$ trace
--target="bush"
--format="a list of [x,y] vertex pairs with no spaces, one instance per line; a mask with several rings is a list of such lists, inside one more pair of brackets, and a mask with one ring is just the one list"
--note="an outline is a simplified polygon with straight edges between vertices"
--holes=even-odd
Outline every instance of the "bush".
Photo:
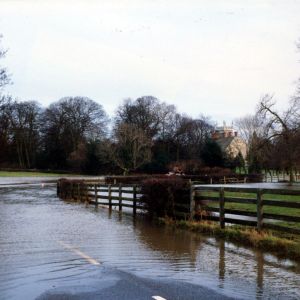
[[223,177],[221,176],[226,176],[234,174],[231,169],[226,168],[216,167],[209,168],[211,167],[205,167],[200,169],[200,173],[204,175],[218,176]]
[[188,182],[175,176],[174,177],[164,178],[157,178],[147,179],[142,182],[141,194],[143,194],[141,201],[145,204],[145,209],[150,217],[175,217],[175,208],[176,204],[188,204],[189,200],[190,186]]
[[154,178],[160,179],[161,178],[166,178],[167,176],[163,174],[157,174],[153,175],[145,174],[138,174],[140,175],[136,175],[122,176],[123,175],[117,176],[106,176],[105,179],[105,183],[108,184],[120,184],[118,183],[127,184],[138,184],[142,182],[147,179]]
[[60,198],[64,200],[73,200],[77,199],[77,200],[85,198],[85,200],[88,196],[88,192],[87,187],[84,181],[85,180],[77,179],[70,179],[62,178],[58,180],[57,195]]
[[174,172],[179,169],[184,173],[187,174],[192,175],[199,174],[202,166],[203,166],[202,162],[200,160],[194,159],[190,159],[192,160],[183,160],[172,162],[168,165],[168,169],[170,172]]

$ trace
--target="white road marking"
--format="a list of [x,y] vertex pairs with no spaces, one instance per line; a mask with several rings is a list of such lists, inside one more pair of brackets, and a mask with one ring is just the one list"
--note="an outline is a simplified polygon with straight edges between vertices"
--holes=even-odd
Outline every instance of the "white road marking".
[[166,300],[166,299],[160,296],[152,296],[153,299],[158,300]]
[[91,264],[96,265],[100,265],[100,262],[97,261],[81,251],[61,241],[59,241],[57,242],[65,248],[69,250],[70,250],[83,258]]

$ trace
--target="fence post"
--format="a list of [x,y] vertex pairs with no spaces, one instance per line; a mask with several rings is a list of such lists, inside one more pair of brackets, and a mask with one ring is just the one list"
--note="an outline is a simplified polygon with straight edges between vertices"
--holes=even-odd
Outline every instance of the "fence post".
[[260,232],[262,230],[263,226],[263,208],[262,195],[262,191],[260,188],[257,192],[257,230]]
[[69,200],[68,196],[69,198],[69,184],[65,183],[64,188],[64,198],[65,200]]
[[60,185],[60,194],[63,199],[66,200],[66,189],[65,191],[66,187],[66,183],[65,182],[61,182]]
[[122,211],[122,185],[123,184],[119,183],[119,211]]
[[133,214],[135,217],[136,213],[136,205],[137,203],[136,204],[137,195],[137,191],[136,186],[134,183],[133,190]]
[[83,195],[82,194],[83,190],[82,185],[83,187],[83,183],[80,183],[79,186],[79,194],[80,192],[79,202],[82,202],[83,200]]
[[60,182],[58,179],[57,184],[57,197],[60,197]]
[[71,182],[70,186],[70,190],[69,194],[70,196],[70,200],[74,200],[73,197],[73,182]]
[[112,193],[111,188],[111,184],[109,184],[108,187],[108,193],[109,207],[110,209],[112,206],[112,198],[111,200]]
[[224,192],[224,188],[220,188],[219,197],[219,218],[221,230],[225,228],[225,203]]
[[95,191],[94,190],[95,196],[95,208],[99,207],[98,206],[98,193],[97,186],[95,183],[94,187]]
[[89,203],[89,197],[88,184],[85,184],[85,194],[86,192],[85,197],[85,201],[86,207]]
[[88,187],[88,183],[84,181],[82,187],[84,195],[83,199],[85,203],[88,203],[89,201],[89,194]]
[[77,187],[77,199],[76,197],[77,202],[80,201],[80,185],[78,182]]
[[195,191],[193,186],[191,183],[190,188],[190,219],[193,219],[195,214]]
[[270,174],[271,178],[271,184],[273,181],[273,172],[271,170]]

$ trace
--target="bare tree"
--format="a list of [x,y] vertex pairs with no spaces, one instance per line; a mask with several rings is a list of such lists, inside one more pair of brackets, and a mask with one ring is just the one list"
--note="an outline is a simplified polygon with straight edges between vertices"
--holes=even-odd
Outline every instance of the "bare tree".
[[0,128],[1,162],[5,164],[9,163],[9,157],[17,158],[13,160],[13,164],[18,163],[19,167],[24,168],[29,168],[34,166],[35,162],[35,158],[39,142],[39,118],[41,111],[40,107],[35,101],[18,102],[7,96],[2,96],[0,103]]
[[124,175],[129,173],[130,171],[135,170],[151,160],[151,139],[147,136],[143,130],[134,125],[125,123],[117,125],[114,131],[114,142],[112,145],[111,153],[113,161],[124,171]]
[[239,118],[234,121],[234,126],[237,128],[240,135],[243,140],[249,145],[251,144],[254,135],[261,136],[264,125],[264,120],[261,118],[256,114],[252,115],[247,115],[243,117]]
[[201,151],[206,141],[210,136],[213,128],[210,124],[210,119],[204,116],[200,116],[196,120],[188,116],[179,114],[177,113],[174,118],[172,124],[170,133],[170,137],[173,142],[176,146],[176,160],[183,159],[199,159]]
[[16,150],[19,166],[22,168],[30,168],[34,165],[35,159],[36,154],[39,141],[39,118],[41,111],[40,107],[35,101],[19,102],[15,101],[10,104],[8,112],[8,117],[10,124],[10,132],[12,143]]
[[144,131],[148,136],[152,138],[157,135],[160,130],[161,126],[161,119],[162,107],[158,99],[152,96],[143,96],[133,101],[130,99],[126,99],[122,105],[118,109],[116,113],[116,124],[124,124],[124,123],[133,125]]
[[9,112],[12,101],[11,97],[5,96],[0,96],[0,150],[0,163],[2,163],[7,164],[8,162],[10,147],[10,116]]
[[159,128],[159,130],[157,138],[163,141],[164,141],[171,137],[170,133],[172,132],[174,124],[174,119],[176,118],[177,110],[175,106],[173,105],[169,105],[163,102],[161,104],[160,102],[160,107],[158,108]]
[[[299,131],[299,123],[300,103],[299,99],[295,98],[290,101],[290,104],[286,111],[280,113],[276,110],[275,103],[272,96],[266,94],[261,100],[257,112],[258,115],[265,120],[264,129],[264,135],[267,140],[272,142],[275,148],[277,146],[277,155],[283,167],[288,170],[290,177],[290,182],[294,181],[293,171],[296,166],[296,163],[298,155],[299,139],[298,141]],[[283,151],[278,152],[279,148]]]
[[106,137],[107,131],[108,118],[101,105],[86,97],[66,97],[57,102],[50,105],[45,111],[43,115],[42,131],[43,133],[43,142],[45,149],[46,156],[50,163],[57,167],[65,167],[66,162],[70,154],[77,150],[80,145],[90,140],[100,140]]
[[[8,73],[7,72],[6,68],[5,68],[0,65],[0,91],[4,86],[10,82],[10,78]],[[5,50],[1,47],[1,43],[2,35],[0,35],[0,59],[4,57],[7,51]]]
[[192,119],[188,120],[186,128],[186,132],[182,135],[185,136],[185,143],[186,151],[189,157],[192,158],[199,158],[203,147],[207,139],[210,138],[213,127],[210,123],[210,119],[209,118],[204,116],[200,116],[200,117],[196,119]]

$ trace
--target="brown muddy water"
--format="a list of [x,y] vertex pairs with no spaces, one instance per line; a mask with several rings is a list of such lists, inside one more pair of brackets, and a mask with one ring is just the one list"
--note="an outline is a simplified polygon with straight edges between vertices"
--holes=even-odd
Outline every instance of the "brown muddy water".
[[[300,264],[289,260],[280,260],[272,255],[190,232],[157,226],[148,222],[141,215],[135,219],[129,214],[122,213],[99,207],[97,211],[93,206],[86,207],[82,204],[63,202],[56,197],[56,186],[49,184],[39,184],[32,186],[9,186],[0,188],[0,299],[34,299],[48,289],[65,285],[76,286],[83,289],[83,283],[95,281],[97,267],[76,254],[84,253],[109,269],[116,269],[139,277],[163,281],[184,282],[206,287],[229,297],[245,299],[300,299]],[[69,250],[76,249],[76,253]]]

